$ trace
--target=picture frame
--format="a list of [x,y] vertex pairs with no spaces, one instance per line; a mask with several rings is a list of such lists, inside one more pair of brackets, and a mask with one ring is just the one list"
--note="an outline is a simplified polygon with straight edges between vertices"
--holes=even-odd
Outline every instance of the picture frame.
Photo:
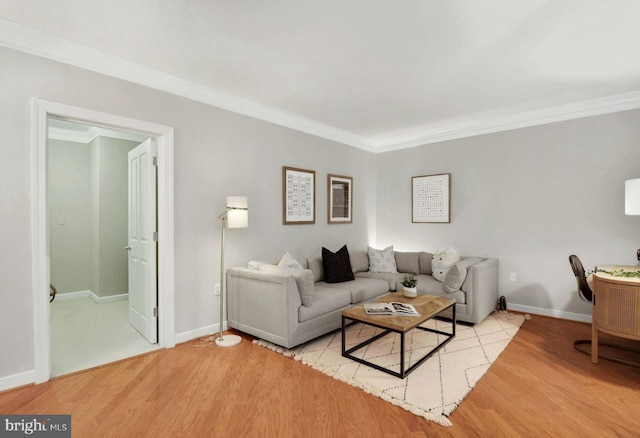
[[450,172],[445,174],[425,175],[412,177],[412,223],[450,223],[450,213],[451,199],[450,195],[451,177]]
[[315,196],[316,182],[314,170],[303,169],[285,166],[282,167],[283,188],[283,225],[304,224],[315,224],[316,203]]
[[348,176],[328,174],[327,179],[327,219],[329,224],[351,224],[353,220],[352,218],[353,208],[353,178]]

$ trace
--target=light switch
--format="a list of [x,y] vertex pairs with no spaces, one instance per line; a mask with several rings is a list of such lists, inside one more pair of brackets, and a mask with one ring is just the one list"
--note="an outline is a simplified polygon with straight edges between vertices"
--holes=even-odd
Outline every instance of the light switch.
[[65,216],[59,216],[58,219],[58,225],[65,225]]

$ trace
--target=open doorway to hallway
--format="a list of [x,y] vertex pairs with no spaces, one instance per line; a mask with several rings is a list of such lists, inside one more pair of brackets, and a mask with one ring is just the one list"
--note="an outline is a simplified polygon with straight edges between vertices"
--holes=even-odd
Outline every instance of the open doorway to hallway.
[[[51,118],[48,122],[49,132],[48,145],[49,246],[51,282],[59,292],[50,307],[51,335],[51,376],[57,376],[100,365],[157,349],[157,325],[154,325],[155,335],[150,343],[130,324],[129,269],[131,254],[129,225],[130,185],[128,154],[148,137],[128,132],[110,130]],[[152,216],[155,231],[156,199],[147,213]],[[155,253],[152,262],[156,266]]]

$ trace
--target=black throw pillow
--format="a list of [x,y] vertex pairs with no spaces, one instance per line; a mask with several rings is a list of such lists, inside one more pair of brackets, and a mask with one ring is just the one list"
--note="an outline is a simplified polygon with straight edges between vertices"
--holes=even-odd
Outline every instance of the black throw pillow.
[[337,283],[347,281],[354,280],[354,275],[351,267],[349,254],[346,244],[341,249],[334,253],[323,247],[322,252],[324,275],[325,282],[330,283]]

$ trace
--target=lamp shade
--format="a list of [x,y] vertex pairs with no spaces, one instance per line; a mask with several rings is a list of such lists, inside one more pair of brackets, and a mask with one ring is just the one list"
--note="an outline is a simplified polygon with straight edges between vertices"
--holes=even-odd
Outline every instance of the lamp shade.
[[625,215],[640,215],[640,178],[625,181]]
[[248,227],[248,199],[244,196],[229,196],[227,199],[227,208],[229,209],[227,215],[227,228],[244,228]]

